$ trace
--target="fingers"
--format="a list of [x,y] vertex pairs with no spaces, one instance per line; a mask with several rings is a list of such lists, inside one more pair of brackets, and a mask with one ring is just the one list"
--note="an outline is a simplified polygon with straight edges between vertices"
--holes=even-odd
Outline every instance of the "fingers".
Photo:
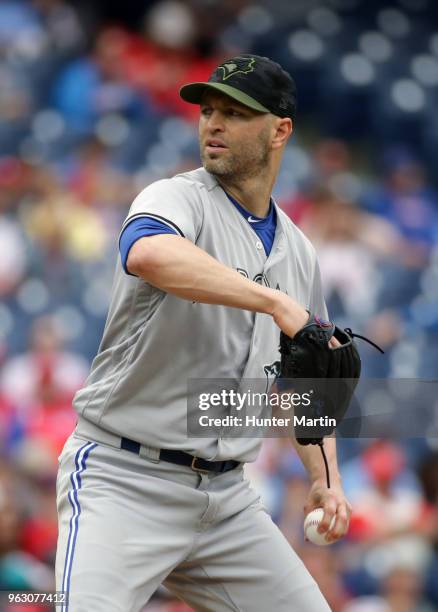
[[341,344],[338,340],[338,339],[333,336],[332,336],[329,341],[328,343],[330,348],[336,348],[341,346]]
[[325,502],[323,507],[324,511],[323,519],[321,521],[318,527],[318,532],[322,534],[322,533],[326,533],[329,529],[332,520],[336,513],[337,507],[336,501],[333,497],[329,497]]
[[326,535],[326,540],[329,542],[333,542],[340,539],[347,533],[349,525],[350,515],[346,504],[341,504],[338,508],[336,514],[336,518],[334,524],[331,529],[329,529]]
[[[318,527],[318,533],[325,534],[325,539],[329,542],[333,542],[342,538],[348,531],[352,509],[349,503],[345,501],[338,503],[336,499],[333,497],[326,500],[323,507],[324,511],[324,516]],[[333,525],[332,523],[333,517],[334,518]]]

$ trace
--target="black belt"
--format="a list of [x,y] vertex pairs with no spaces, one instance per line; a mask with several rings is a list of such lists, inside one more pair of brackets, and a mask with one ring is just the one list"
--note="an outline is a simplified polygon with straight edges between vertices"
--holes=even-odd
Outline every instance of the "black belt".
[[[191,467],[194,471],[206,473],[209,472],[222,473],[233,469],[240,465],[240,462],[234,460],[220,461],[210,461],[203,458],[193,456],[183,451],[167,449],[161,449],[159,459],[168,462]],[[140,455],[141,444],[125,437],[121,438],[121,449]]]

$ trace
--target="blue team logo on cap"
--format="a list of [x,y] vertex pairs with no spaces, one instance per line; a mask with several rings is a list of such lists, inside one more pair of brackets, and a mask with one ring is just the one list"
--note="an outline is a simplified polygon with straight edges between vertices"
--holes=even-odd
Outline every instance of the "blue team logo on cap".
[[226,80],[232,76],[239,73],[246,74],[254,71],[255,58],[250,58],[236,57],[231,60],[219,65],[217,71],[222,70],[222,80]]

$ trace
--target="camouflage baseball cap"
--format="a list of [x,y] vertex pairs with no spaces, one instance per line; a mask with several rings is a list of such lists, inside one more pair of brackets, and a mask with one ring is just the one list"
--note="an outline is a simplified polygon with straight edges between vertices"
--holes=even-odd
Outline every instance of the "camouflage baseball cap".
[[180,90],[180,97],[187,102],[200,105],[204,92],[208,89],[219,91],[227,95],[246,106],[260,112],[269,112],[280,117],[289,117],[294,120],[296,109],[296,85],[291,76],[277,63],[268,58],[250,54],[243,54],[225,61],[217,67],[206,82],[197,82],[184,85]]

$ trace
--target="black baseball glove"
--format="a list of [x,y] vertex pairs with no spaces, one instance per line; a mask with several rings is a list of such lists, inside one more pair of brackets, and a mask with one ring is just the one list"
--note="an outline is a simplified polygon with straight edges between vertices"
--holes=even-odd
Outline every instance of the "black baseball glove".
[[[352,337],[361,337],[380,349],[369,340],[353,333],[350,329],[342,330],[331,322],[322,320],[310,313],[308,322],[291,338],[281,331],[280,342],[281,363],[277,386],[279,392],[291,391],[302,394],[309,393],[310,403],[302,402],[294,407],[294,422],[296,439],[301,444],[320,444],[324,436],[330,435],[345,415],[357,385],[361,370],[361,359]],[[330,348],[328,343],[333,336],[341,343],[338,348]]]

